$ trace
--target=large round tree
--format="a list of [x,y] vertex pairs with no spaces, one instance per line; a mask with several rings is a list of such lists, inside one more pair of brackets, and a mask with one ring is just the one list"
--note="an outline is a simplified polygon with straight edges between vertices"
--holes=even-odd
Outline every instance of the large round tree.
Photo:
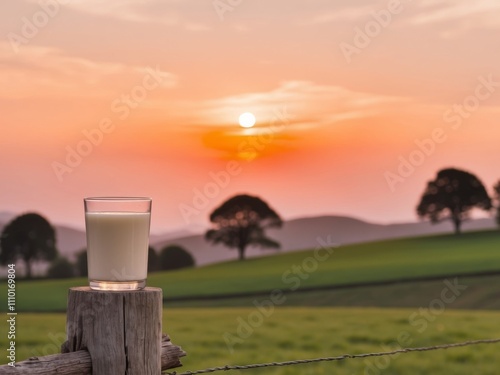
[[239,259],[243,261],[245,251],[248,246],[253,245],[265,248],[279,248],[281,244],[265,236],[265,229],[275,227],[281,227],[282,221],[278,214],[265,202],[258,197],[246,195],[238,195],[229,199],[211,213],[210,218],[214,228],[207,231],[205,235],[206,239],[214,244],[221,243],[230,248],[237,248],[239,255]]
[[42,260],[51,261],[57,257],[55,230],[45,218],[35,213],[27,213],[17,217],[5,226],[0,239],[0,263],[4,265],[16,262],[19,258],[24,262],[26,270],[26,277],[31,279],[32,273],[32,262]]
[[447,168],[438,172],[435,180],[429,181],[417,209],[417,213],[420,218],[428,218],[434,223],[447,219],[452,221],[455,229],[455,233],[460,234],[462,221],[468,218],[470,210],[475,207],[487,210],[491,210],[492,206],[491,200],[482,182],[474,175],[465,171],[452,168]]

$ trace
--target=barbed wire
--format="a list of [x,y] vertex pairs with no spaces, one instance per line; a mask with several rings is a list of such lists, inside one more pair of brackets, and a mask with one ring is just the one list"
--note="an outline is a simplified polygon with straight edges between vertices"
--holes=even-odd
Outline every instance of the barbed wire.
[[240,370],[261,368],[286,366],[313,363],[321,362],[338,361],[349,359],[356,359],[372,357],[389,356],[404,353],[417,352],[421,352],[454,348],[474,345],[500,343],[500,338],[497,339],[488,339],[474,340],[457,343],[420,347],[403,348],[391,351],[359,354],[345,354],[340,356],[316,358],[310,359],[294,360],[282,362],[273,362],[256,364],[240,365],[228,365],[193,371],[188,371],[179,373],[175,372],[166,372],[165,375],[192,375],[210,373],[221,371]]

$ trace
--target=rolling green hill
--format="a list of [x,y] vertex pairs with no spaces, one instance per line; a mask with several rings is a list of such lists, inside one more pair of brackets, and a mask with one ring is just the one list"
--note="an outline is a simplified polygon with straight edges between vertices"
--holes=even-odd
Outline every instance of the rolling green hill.
[[[234,261],[193,269],[170,272],[154,273],[149,276],[148,285],[162,288],[166,299],[184,296],[208,296],[216,294],[223,294],[257,292],[266,292],[276,289],[285,292],[329,285],[343,285],[353,283],[368,283],[386,280],[427,277],[435,275],[451,275],[475,272],[500,270],[500,232],[494,231],[466,233],[460,236],[444,235],[403,239],[337,247],[329,250],[322,248],[319,244],[317,249],[250,259],[243,262]],[[17,285],[17,310],[34,311],[61,311],[65,309],[68,287],[88,284],[86,279],[21,281]],[[0,293],[5,293],[5,282],[0,287]],[[296,301],[301,299],[297,293]],[[491,280],[487,286],[491,287]]]

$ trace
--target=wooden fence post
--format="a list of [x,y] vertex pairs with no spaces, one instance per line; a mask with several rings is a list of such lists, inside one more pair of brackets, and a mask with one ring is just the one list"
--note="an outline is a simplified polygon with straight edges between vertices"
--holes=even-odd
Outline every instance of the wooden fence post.
[[92,362],[92,375],[157,375],[161,373],[162,307],[162,290],[158,288],[147,288],[137,291],[98,291],[92,290],[88,287],[70,288],[68,299],[67,320],[67,342],[63,343],[62,352],[72,352],[85,349],[89,352]]

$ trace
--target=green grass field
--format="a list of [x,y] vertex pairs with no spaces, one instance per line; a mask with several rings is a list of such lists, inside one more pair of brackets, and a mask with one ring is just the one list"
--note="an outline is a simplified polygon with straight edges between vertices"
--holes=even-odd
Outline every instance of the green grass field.
[[[163,331],[170,334],[173,341],[188,352],[182,371],[193,370],[216,366],[279,361],[389,350],[402,346],[422,346],[443,344],[475,339],[500,337],[500,311],[484,311],[484,309],[500,309],[500,275],[477,277],[461,277],[458,282],[466,287],[457,298],[438,309],[445,287],[443,280],[425,280],[380,286],[365,286],[353,289],[300,291],[308,287],[474,272],[500,269],[500,232],[465,233],[459,237],[448,235],[386,241],[335,248],[327,258],[325,249],[315,256],[314,250],[225,263],[194,269],[149,275],[148,285],[162,287],[165,298],[262,291],[260,295],[220,300],[176,302],[165,302]],[[374,375],[382,373],[376,367],[387,367],[382,374],[425,374],[497,374],[500,363],[498,352],[499,344],[493,344],[423,353],[413,353],[387,358],[356,360],[244,371],[248,374],[305,374]],[[61,313],[31,313],[27,311],[65,311],[68,287],[88,284],[86,279],[21,281],[17,282],[17,360],[57,353],[65,337],[65,315]],[[285,293],[286,301],[274,306],[269,316],[262,315],[254,305],[268,299],[273,288]],[[252,325],[244,338],[240,337],[242,321]],[[0,335],[0,347],[5,348],[8,340],[5,335]],[[6,294],[6,283],[1,283],[0,294]],[[408,337],[404,342],[400,339],[402,332]],[[7,363],[6,357],[0,357],[0,363]]]
[[[301,288],[326,285],[339,285],[358,282],[370,282],[383,280],[474,272],[488,270],[500,270],[500,232],[495,231],[465,233],[460,236],[444,235],[385,241],[345,246],[334,248],[330,255],[324,249],[317,253],[313,250],[289,253],[250,259],[243,262],[235,261],[192,269],[169,272],[154,273],[149,276],[148,285],[162,288],[165,298],[174,297],[262,291],[279,289],[285,292]],[[17,310],[22,311],[65,311],[68,287],[86,285],[87,279],[54,280],[19,281],[17,285]],[[388,296],[392,302],[397,290],[386,289],[376,301],[383,299],[374,306],[392,306],[383,296]],[[487,289],[480,292],[485,296],[498,293],[497,284],[487,281],[476,287]],[[296,292],[295,301],[296,305],[306,295]],[[0,283],[0,295],[5,293],[6,283]],[[491,308],[480,304],[462,307],[479,308]],[[420,283],[410,286],[410,290],[422,289]],[[0,311],[5,311],[6,306],[0,306]],[[346,306],[353,305],[345,299]],[[236,300],[229,304],[239,305]],[[324,300],[323,296],[315,300]]]
[[[450,343],[476,339],[500,337],[500,312],[464,311],[445,310],[442,314],[431,314],[425,327],[411,319],[412,314],[419,314],[419,309],[302,308],[276,308],[268,317],[262,317],[261,322],[257,319],[247,337],[236,343],[230,335],[237,337],[238,319],[249,322],[249,316],[256,313],[256,308],[164,309],[163,331],[169,333],[174,343],[181,346],[189,355],[183,359],[182,371],[201,369],[214,366],[280,361],[390,350],[403,346],[424,346]],[[497,355],[500,343],[422,353],[403,354],[387,359],[354,359],[340,362],[300,365],[282,368],[246,370],[245,374],[308,374],[369,375],[376,374],[376,366],[388,366],[383,374],[393,375],[397,374],[414,375],[444,374],[467,375],[474,374],[489,375],[498,374],[500,359]],[[65,340],[65,314],[35,314],[25,313],[18,315],[17,359],[22,359],[59,352],[59,345]],[[4,349],[6,341],[2,334],[0,345]],[[402,332],[406,332],[406,339],[398,341]],[[2,356],[0,361],[6,364],[6,359]]]
[[[284,294],[285,300],[282,306],[352,307],[412,307],[425,306],[432,299],[439,298],[442,291],[446,286],[443,281],[455,282],[455,277],[439,280],[423,281],[385,285],[369,286],[332,290],[298,291]],[[500,275],[495,276],[461,277],[456,279],[458,283],[466,288],[453,303],[452,309],[500,310]],[[253,306],[254,301],[261,302],[270,298],[271,292],[261,294],[236,298],[178,301],[165,301],[165,307],[238,307]]]

